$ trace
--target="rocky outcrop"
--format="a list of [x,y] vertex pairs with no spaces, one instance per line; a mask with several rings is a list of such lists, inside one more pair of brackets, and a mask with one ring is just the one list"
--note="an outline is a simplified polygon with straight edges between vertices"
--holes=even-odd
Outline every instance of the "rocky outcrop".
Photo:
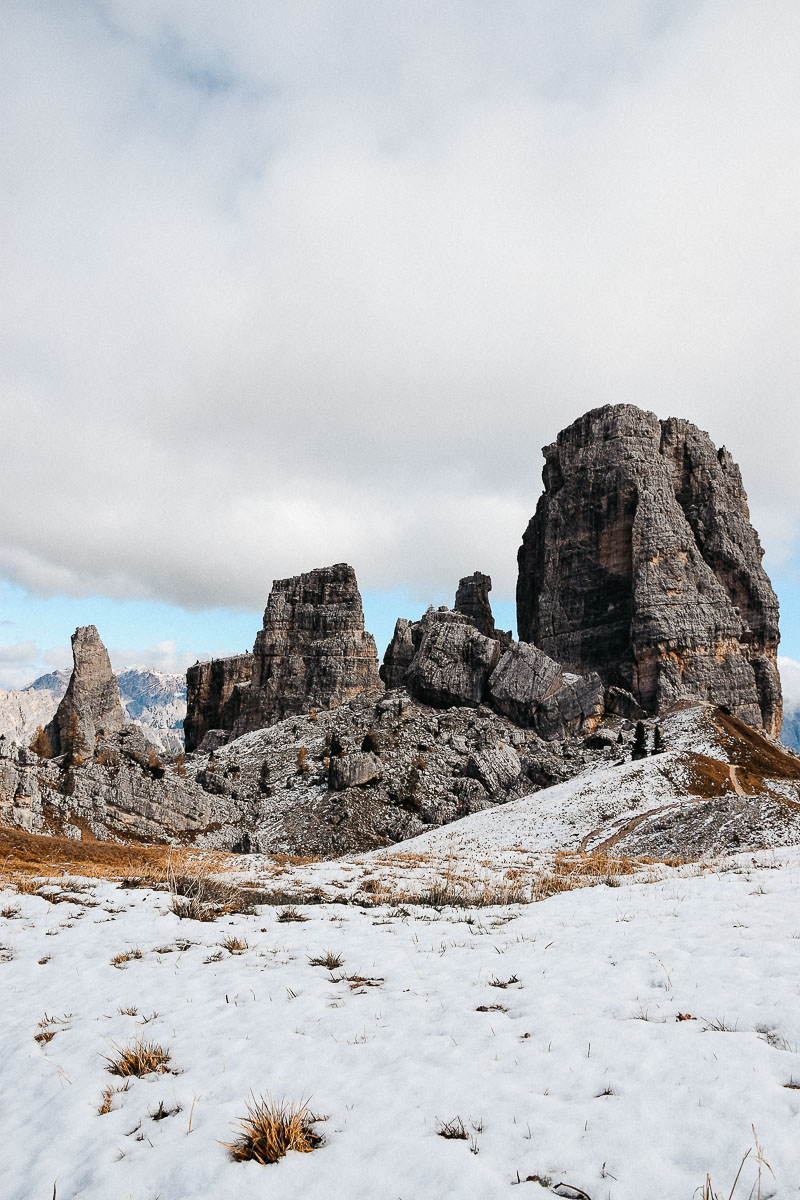
[[489,678],[500,657],[500,648],[497,641],[480,633],[464,615],[446,609],[428,610],[417,628],[418,639],[416,653],[405,675],[405,686],[416,699],[438,708],[454,706],[478,706],[485,697]]
[[557,663],[532,645],[512,642],[500,660],[489,681],[489,701],[496,710],[523,727],[534,728],[547,740],[591,732],[604,716],[604,689],[599,675],[592,673],[586,677],[563,674]]
[[43,760],[31,751],[0,737],[0,823],[34,832],[65,834],[69,837],[116,841],[181,842],[211,835],[213,798],[195,781],[182,776],[183,767],[150,766],[154,748],[134,726],[127,726],[107,742],[101,738],[97,744],[97,757],[71,764],[68,759]]
[[54,717],[45,730],[46,736],[54,756],[69,752],[75,757],[94,756],[96,740],[101,734],[112,735],[122,730],[124,719],[116,677],[112,671],[108,654],[95,626],[78,627],[72,636],[73,670],[68,686]]
[[361,598],[353,568],[343,563],[273,582],[261,630],[257,635],[252,654],[196,665],[187,672],[187,718],[185,729],[187,750],[195,749],[209,730],[227,730],[232,737],[273,724],[287,716],[335,707],[363,691],[381,686],[374,638],[365,631]]
[[455,597],[454,611],[463,614],[483,635],[499,641],[506,646],[511,639],[510,632],[498,631],[496,627],[489,599],[489,593],[492,588],[491,577],[480,572],[476,572],[469,576],[462,578],[459,582]]
[[519,638],[536,645],[569,672],[597,672],[605,683],[627,690],[647,712],[662,713],[677,701],[697,699],[725,705],[749,724],[777,736],[781,723],[781,694],[776,662],[778,635],[778,603],[761,563],[763,552],[751,523],[739,470],[725,449],[716,450],[707,434],[684,420],[664,420],[628,404],[592,410],[559,434],[557,441],[545,449],[544,490],[520,548],[517,605]]
[[[402,618],[396,622],[394,634],[380,669],[380,677],[388,689],[405,686],[420,700],[441,707],[461,704],[472,705],[480,703],[485,697],[487,681],[502,652],[511,642],[511,633],[496,629],[489,598],[492,585],[491,578],[479,571],[459,580],[453,610],[429,608],[420,621],[412,622]],[[497,643],[501,649],[487,645],[487,640]],[[471,629],[479,634],[477,639]]]
[[507,633],[494,638],[482,635],[466,615],[443,608],[429,609],[418,622],[398,621],[380,671],[387,688],[405,687],[417,701],[439,708],[487,705],[522,728],[535,729],[546,741],[589,732],[596,727],[604,712],[604,689],[599,675],[592,673],[585,677],[564,674],[558,664],[534,646],[513,642]]
[[240,710],[240,687],[249,686],[253,672],[253,657],[250,653],[198,663],[187,669],[187,709],[184,721],[184,737],[186,749],[191,752],[200,745],[206,733],[212,730],[231,730]]

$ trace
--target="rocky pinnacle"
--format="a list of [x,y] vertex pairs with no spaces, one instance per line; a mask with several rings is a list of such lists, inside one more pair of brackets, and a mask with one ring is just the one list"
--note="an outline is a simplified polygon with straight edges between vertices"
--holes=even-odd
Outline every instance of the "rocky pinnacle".
[[69,751],[77,755],[93,756],[97,735],[117,733],[122,729],[124,720],[116,678],[113,674],[108,654],[95,626],[78,627],[71,638],[74,666],[66,692],[46,732],[54,755]]
[[517,609],[519,638],[535,644],[570,672],[597,671],[606,683],[631,690],[648,712],[663,712],[678,700],[706,700],[726,706],[751,725],[778,736],[783,708],[776,660],[778,641],[778,602],[762,564],[763,551],[750,518],[739,469],[724,446],[718,452],[707,434],[683,419],[663,420],[630,404],[593,409],[560,433],[555,443],[545,448],[544,490],[518,553]]

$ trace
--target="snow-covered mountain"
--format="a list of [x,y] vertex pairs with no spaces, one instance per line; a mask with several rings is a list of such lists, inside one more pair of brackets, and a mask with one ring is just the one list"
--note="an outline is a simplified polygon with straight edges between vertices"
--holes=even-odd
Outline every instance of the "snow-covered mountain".
[[[166,754],[176,753],[183,749],[183,720],[186,710],[186,682],[185,675],[161,672],[139,665],[116,672],[122,705],[129,721],[141,727],[151,741]],[[67,688],[71,671],[66,669],[43,675],[25,688],[17,690],[0,690],[0,733],[19,743],[28,743],[39,725],[44,726],[52,717]]]

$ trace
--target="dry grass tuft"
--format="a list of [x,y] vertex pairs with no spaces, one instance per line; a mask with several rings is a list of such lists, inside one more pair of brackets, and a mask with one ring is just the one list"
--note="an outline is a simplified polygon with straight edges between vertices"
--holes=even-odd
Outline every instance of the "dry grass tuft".
[[247,1104],[247,1115],[235,1127],[241,1129],[241,1134],[234,1143],[223,1143],[237,1162],[253,1160],[264,1165],[275,1163],[290,1150],[307,1153],[317,1149],[323,1142],[323,1138],[312,1130],[313,1125],[324,1118],[316,1116],[309,1111],[307,1102],[302,1101],[298,1104],[288,1104],[284,1101],[276,1102],[270,1097],[257,1100],[252,1095]]
[[129,961],[142,959],[143,955],[140,949],[136,948],[135,949],[120,953],[114,956],[110,960],[110,965],[121,969]]
[[223,948],[227,950],[232,954],[237,954],[242,953],[248,949],[249,945],[246,939],[231,934],[224,938],[220,944]]
[[515,973],[506,980],[501,980],[496,977],[488,981],[489,986],[504,989],[519,982],[518,977]]
[[323,955],[308,958],[309,965],[314,966],[321,966],[331,971],[334,971],[343,965],[343,958],[339,955],[328,949]]
[[8,905],[3,908],[0,912],[0,917],[7,919],[13,919],[19,917],[20,913],[20,910],[18,906]]
[[469,1136],[464,1124],[463,1120],[459,1115],[448,1121],[444,1122],[437,1118],[438,1127],[436,1131],[438,1135],[446,1139],[467,1140]]
[[140,1077],[150,1074],[163,1073],[169,1070],[170,1053],[155,1042],[138,1041],[133,1045],[123,1049],[117,1048],[116,1058],[106,1056],[107,1070],[111,1073],[125,1077],[130,1076]]
[[291,922],[303,922],[310,919],[293,907],[288,907],[277,913],[277,920],[282,923]]
[[124,1084],[116,1087],[110,1085],[103,1090],[101,1102],[98,1108],[98,1115],[106,1115],[113,1109],[113,1099],[114,1095],[128,1090],[130,1086],[130,1080]]

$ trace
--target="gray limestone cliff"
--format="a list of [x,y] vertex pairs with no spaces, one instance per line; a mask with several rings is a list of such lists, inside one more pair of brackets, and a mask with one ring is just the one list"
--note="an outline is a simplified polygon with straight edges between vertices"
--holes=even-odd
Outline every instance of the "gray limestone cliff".
[[45,730],[53,755],[57,756],[66,752],[93,756],[98,735],[114,735],[122,730],[124,719],[117,681],[112,670],[108,654],[95,626],[78,627],[72,636],[73,670],[67,689],[52,720]]
[[778,602],[762,565],[763,550],[751,522],[740,473],[725,447],[717,451],[707,434],[685,420],[663,420],[630,404],[593,409],[560,433],[556,442],[545,448],[544,490],[519,549],[517,601],[519,639],[533,643],[569,672],[597,672],[606,684],[627,688],[648,712],[663,712],[679,700],[702,700],[724,705],[751,725],[778,736],[781,725],[781,689],[777,670]]
[[367,690],[381,687],[374,639],[365,630],[361,598],[353,568],[343,563],[274,582],[265,611],[262,630],[257,634],[252,654],[194,666],[187,674],[187,718],[185,729],[187,751],[195,749],[210,730],[225,730],[233,737],[274,724],[287,716],[332,708]]

